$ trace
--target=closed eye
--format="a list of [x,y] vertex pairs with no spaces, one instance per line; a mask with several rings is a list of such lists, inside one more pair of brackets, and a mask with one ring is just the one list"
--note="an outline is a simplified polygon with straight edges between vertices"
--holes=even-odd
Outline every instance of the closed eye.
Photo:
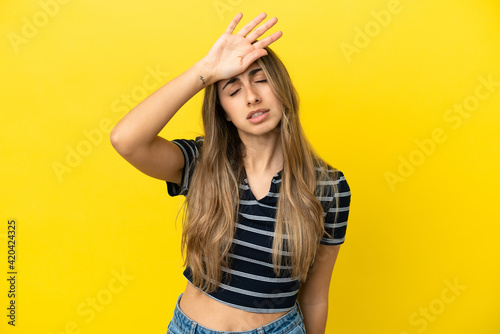
[[[267,79],[262,79],[264,80],[255,81],[259,83],[266,82],[267,82]],[[230,96],[232,96],[236,94],[240,89],[237,89],[236,91],[230,94]]]

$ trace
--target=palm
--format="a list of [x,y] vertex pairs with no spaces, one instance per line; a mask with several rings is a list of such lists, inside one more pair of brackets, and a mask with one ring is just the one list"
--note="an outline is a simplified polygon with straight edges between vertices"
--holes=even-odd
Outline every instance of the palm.
[[275,17],[253,31],[252,30],[266,17],[265,13],[262,13],[245,26],[236,34],[231,34],[241,18],[240,12],[233,20],[221,37],[214,44],[207,55],[213,67],[215,77],[217,81],[230,78],[243,72],[257,59],[267,54],[264,48],[280,38],[283,33],[277,32],[267,37],[260,41],[254,42],[278,21]]

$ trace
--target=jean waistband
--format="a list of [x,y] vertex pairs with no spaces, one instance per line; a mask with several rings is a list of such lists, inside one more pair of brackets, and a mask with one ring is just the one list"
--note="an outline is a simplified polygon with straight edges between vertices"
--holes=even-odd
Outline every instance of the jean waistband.
[[[261,334],[270,333],[277,334],[286,333],[291,329],[295,327],[298,323],[303,321],[303,315],[298,302],[296,301],[292,309],[279,318],[263,326],[246,331],[238,331],[233,333],[244,334]],[[228,333],[232,333],[234,332],[212,330],[197,323],[184,314],[180,308],[179,303],[183,293],[181,293],[177,300],[173,318],[173,320],[180,329],[187,334],[207,334]]]

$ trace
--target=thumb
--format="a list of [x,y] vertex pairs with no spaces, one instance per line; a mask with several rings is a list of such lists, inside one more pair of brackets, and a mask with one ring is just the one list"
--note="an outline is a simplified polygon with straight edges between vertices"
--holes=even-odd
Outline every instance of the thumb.
[[256,49],[245,56],[242,60],[242,65],[245,69],[249,67],[253,62],[257,60],[257,59],[267,55],[269,53],[264,49]]

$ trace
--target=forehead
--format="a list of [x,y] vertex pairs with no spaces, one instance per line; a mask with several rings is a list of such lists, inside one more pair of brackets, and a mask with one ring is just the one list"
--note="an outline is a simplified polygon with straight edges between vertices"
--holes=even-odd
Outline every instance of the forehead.
[[[256,68],[260,67],[256,60],[255,62],[250,65],[246,70],[238,75],[233,77],[246,77],[250,71]],[[217,82],[217,87],[220,92],[224,86],[228,81],[232,79],[233,78],[231,78],[227,79],[221,80]],[[259,73],[263,73],[263,71],[259,71]]]

